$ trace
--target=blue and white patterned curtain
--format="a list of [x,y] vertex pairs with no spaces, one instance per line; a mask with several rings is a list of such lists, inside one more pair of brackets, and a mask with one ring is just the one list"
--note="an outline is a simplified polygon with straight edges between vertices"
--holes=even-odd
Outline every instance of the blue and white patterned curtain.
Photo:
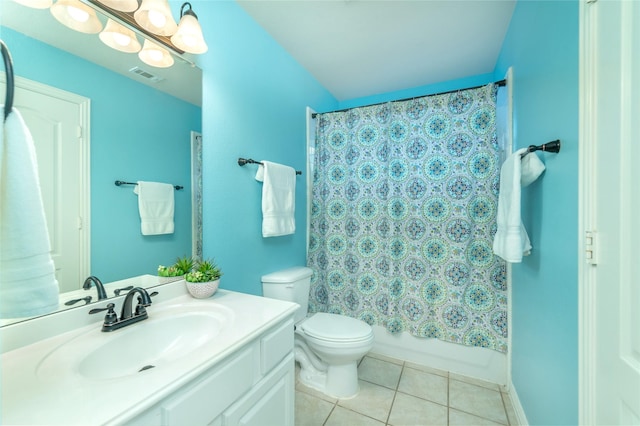
[[500,163],[496,133],[496,86],[491,84],[481,88],[353,109],[343,112],[320,114],[317,123],[308,265],[314,270],[310,300],[310,311],[336,313],[361,319],[372,325],[382,325],[391,333],[408,332],[417,336],[494,349],[503,352],[507,351],[507,303],[505,263],[492,254],[492,240],[495,232]]

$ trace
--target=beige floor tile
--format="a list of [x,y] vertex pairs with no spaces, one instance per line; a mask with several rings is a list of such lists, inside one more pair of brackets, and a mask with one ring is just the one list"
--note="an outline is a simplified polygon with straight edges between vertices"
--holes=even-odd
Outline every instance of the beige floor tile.
[[449,409],[449,426],[501,426],[501,424],[496,422],[466,413],[453,409]]
[[306,386],[300,382],[296,382],[296,386],[295,387],[296,391],[302,392],[307,394],[321,399],[330,403],[335,404],[338,399],[334,397],[325,394],[315,389]]
[[383,426],[385,423],[379,421],[374,419],[342,407],[336,406],[334,410],[325,424],[325,426]]
[[388,422],[389,425],[397,426],[440,425],[447,425],[447,407],[412,396],[397,392]]
[[398,387],[398,391],[443,405],[447,405],[448,401],[448,379],[445,377],[405,367]]
[[449,407],[503,424],[508,423],[501,396],[499,392],[472,384],[449,379]]
[[358,378],[361,380],[365,380],[375,384],[387,387],[395,390],[397,388],[403,366],[378,359],[366,356],[358,367]]
[[386,423],[393,400],[395,391],[385,387],[373,384],[366,381],[359,380],[360,392],[356,397],[348,399],[342,399],[338,400],[338,405],[371,417]]
[[509,425],[514,426],[518,426],[519,424],[510,396],[506,393],[501,393],[506,413],[509,423]]
[[366,357],[370,357],[378,359],[389,362],[394,364],[403,365],[404,361],[384,355],[372,352],[368,352],[370,353],[367,353]]
[[415,363],[409,362],[405,362],[405,367],[407,367],[437,375],[445,377],[449,377],[449,372],[444,370],[441,370],[427,366]]
[[302,392],[296,391],[295,396],[295,426],[322,426],[325,422],[334,408],[334,404],[328,402],[321,399]]
[[499,385],[484,380],[466,376],[454,373],[450,373],[449,378],[455,380],[461,381],[467,383],[473,384],[479,386],[485,387],[485,388],[497,391],[502,391]]

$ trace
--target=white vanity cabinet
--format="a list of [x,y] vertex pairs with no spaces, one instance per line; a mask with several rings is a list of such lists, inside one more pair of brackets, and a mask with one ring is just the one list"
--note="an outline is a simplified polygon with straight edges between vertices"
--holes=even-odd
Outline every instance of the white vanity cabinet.
[[231,425],[282,426],[294,426],[294,396],[295,364],[293,352],[294,342],[293,317],[289,316],[271,327],[241,347],[228,354],[225,358],[195,379],[188,383],[147,410],[126,423],[135,426],[165,425],[170,426],[195,425],[208,425],[227,426]]
[[[147,310],[149,318],[110,333],[101,332],[103,317],[89,314],[92,305],[75,308],[0,328],[0,425],[96,425],[189,426],[214,424],[220,426],[234,425],[294,426],[294,334],[293,317],[299,305],[293,303],[220,289],[209,299],[195,299],[188,295],[184,281],[153,287],[159,293]],[[110,299],[120,311],[124,296]]]

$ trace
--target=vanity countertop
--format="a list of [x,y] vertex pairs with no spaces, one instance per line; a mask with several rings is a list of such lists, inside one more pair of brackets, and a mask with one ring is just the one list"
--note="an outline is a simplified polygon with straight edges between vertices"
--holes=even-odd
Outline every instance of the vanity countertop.
[[[183,310],[208,304],[226,316],[218,335],[183,358],[162,366],[122,377],[88,377],[80,372],[73,360],[56,366],[49,357],[74,338],[81,340],[109,339],[118,332],[144,324],[147,320],[110,333],[101,333],[102,313],[92,323],[33,342],[3,353],[1,363],[1,424],[25,424],[121,424],[139,414],[195,378],[278,322],[293,314],[298,305],[292,303],[224,290],[220,290],[209,299],[193,299],[183,291],[184,282],[167,284],[167,289],[180,289],[177,296],[153,303],[147,310],[151,320],[156,313],[169,312],[177,305]],[[41,328],[60,319],[52,318],[12,325],[13,330],[3,331],[2,338],[11,338],[22,333],[30,333],[30,326]],[[89,315],[79,308],[70,312],[62,312],[54,315]],[[118,353],[126,360],[128,348],[123,346]],[[115,308],[118,313],[121,305],[121,299]],[[58,331],[64,328],[54,326]]]

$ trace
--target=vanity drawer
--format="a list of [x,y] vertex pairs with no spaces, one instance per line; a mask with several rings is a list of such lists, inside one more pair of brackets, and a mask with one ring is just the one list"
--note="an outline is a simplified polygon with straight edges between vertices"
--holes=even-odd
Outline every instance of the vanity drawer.
[[275,330],[265,335],[261,340],[261,374],[266,374],[282,360],[288,353],[292,351],[294,344],[294,332],[293,321],[291,318]]
[[162,417],[164,425],[191,425],[208,424],[236,400],[250,389],[254,382],[254,349],[256,348],[253,344],[250,348],[232,356],[227,362],[217,368],[204,379],[180,393],[180,395],[162,404]]

